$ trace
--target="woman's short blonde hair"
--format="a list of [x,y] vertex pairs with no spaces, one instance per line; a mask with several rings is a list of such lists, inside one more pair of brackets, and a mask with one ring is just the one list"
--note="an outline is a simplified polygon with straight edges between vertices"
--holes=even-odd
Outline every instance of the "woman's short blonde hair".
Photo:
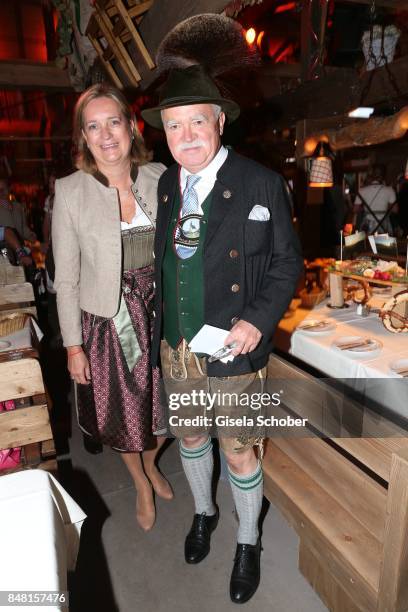
[[[84,136],[84,112],[87,105],[93,100],[104,97],[114,100],[119,106],[121,111],[129,126],[129,130],[133,136],[130,153],[130,161],[139,165],[146,163],[151,160],[151,155],[146,148],[144,142],[142,135],[139,130],[136,119],[130,106],[122,92],[116,88],[106,83],[99,83],[90,87],[82,93],[77,102],[74,110],[73,125],[73,139],[75,147],[75,164],[77,168],[92,174],[98,171],[94,157],[87,145]],[[131,120],[134,126],[133,131],[131,128]]]

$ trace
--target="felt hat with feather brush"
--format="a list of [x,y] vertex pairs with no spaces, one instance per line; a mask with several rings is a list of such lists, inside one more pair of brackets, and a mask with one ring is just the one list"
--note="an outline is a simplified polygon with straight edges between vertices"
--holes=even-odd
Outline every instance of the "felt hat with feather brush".
[[160,45],[156,59],[160,73],[168,73],[168,77],[160,91],[158,105],[153,108],[142,110],[142,116],[147,123],[157,128],[163,128],[161,116],[161,111],[167,108],[197,104],[218,104],[222,109],[230,123],[239,116],[240,110],[239,105],[224,94],[225,88],[221,81],[221,75],[236,68],[242,69],[243,65],[253,64],[256,58],[245,42],[242,27],[235,21],[225,16],[214,14],[202,14],[186,19],[169,32]]
[[166,82],[160,93],[160,100],[158,106],[148,109],[142,111],[142,116],[147,123],[156,128],[162,128],[161,110],[174,107],[198,104],[216,104],[220,106],[225,113],[229,122],[233,121],[239,116],[240,110],[238,104],[231,100],[223,98],[215,83],[201,65],[193,65],[186,68],[177,69],[177,68],[172,69]]

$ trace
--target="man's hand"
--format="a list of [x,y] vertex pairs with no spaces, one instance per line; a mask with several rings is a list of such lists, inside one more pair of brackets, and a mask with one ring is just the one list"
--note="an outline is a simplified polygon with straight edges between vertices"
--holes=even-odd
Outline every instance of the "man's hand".
[[229,334],[225,340],[224,345],[236,343],[237,347],[233,349],[231,354],[235,356],[242,354],[242,355],[252,351],[256,348],[260,341],[262,336],[261,332],[252,324],[243,320],[239,320],[232,328]]

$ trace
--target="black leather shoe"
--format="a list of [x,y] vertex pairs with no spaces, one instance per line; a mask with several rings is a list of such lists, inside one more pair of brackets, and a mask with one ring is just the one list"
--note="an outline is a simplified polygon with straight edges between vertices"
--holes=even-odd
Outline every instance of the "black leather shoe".
[[260,558],[261,546],[259,538],[257,544],[253,545],[247,544],[237,544],[236,553],[230,583],[230,594],[231,600],[235,603],[245,603],[253,596],[257,589],[260,581]]
[[219,517],[219,512],[217,508],[215,515],[208,516],[204,513],[194,515],[192,526],[186,537],[185,544],[185,561],[190,564],[196,564],[202,561],[208,554],[210,550],[210,542],[211,534],[215,529],[217,525]]

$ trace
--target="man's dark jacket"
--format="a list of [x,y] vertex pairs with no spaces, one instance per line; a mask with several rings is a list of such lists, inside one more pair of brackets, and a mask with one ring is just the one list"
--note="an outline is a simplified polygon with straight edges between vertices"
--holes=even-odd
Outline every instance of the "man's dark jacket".
[[[251,323],[262,333],[262,339],[255,350],[243,356],[236,357],[232,363],[224,364],[219,361],[207,365],[207,375],[222,377],[243,374],[257,370],[265,366],[272,348],[272,337],[276,327],[292,298],[303,264],[298,240],[292,225],[290,203],[286,186],[280,175],[255,162],[241,156],[230,150],[226,160],[218,172],[214,188],[203,252],[204,282],[204,301],[205,323],[229,330],[239,318]],[[155,310],[155,330],[152,345],[152,362],[155,367],[159,362],[160,342],[162,335],[162,268],[167,232],[176,191],[179,187],[179,167],[176,163],[161,175],[158,190],[158,210],[155,243],[155,277],[156,287]],[[270,213],[270,221],[253,220],[248,218],[252,209],[256,205],[267,207]]]

